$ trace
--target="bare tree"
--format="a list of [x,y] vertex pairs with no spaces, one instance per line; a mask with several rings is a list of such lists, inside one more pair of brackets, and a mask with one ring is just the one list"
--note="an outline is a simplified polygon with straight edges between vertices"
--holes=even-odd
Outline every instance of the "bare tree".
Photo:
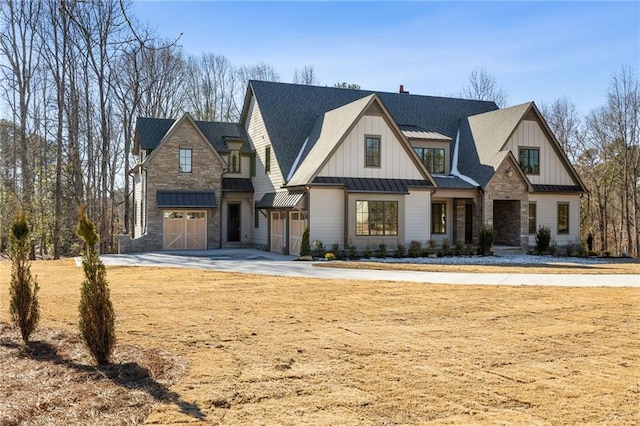
[[272,66],[264,62],[259,63],[254,65],[248,66],[243,66],[239,68],[239,74],[240,80],[245,84],[250,80],[254,80],[271,81],[276,82],[280,80],[279,74],[276,71]]
[[581,134],[581,120],[575,105],[566,97],[562,97],[549,104],[542,103],[540,108],[541,112],[550,128],[562,146],[571,162],[575,163],[577,153],[580,152]]
[[293,79],[293,83],[297,84],[310,85],[318,85],[319,83],[316,75],[315,70],[313,65],[305,65],[301,70],[295,69]]
[[498,106],[502,108],[506,106],[508,102],[508,92],[502,87],[498,85],[495,77],[484,68],[480,68],[472,71],[469,78],[469,84],[463,87],[459,95],[464,98],[489,101],[495,102]]

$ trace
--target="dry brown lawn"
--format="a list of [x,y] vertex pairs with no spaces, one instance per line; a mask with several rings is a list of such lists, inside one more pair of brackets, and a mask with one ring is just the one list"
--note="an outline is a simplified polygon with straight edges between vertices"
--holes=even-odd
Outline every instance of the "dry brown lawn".
[[[640,414],[640,289],[471,286],[281,278],[170,268],[107,267],[115,310],[122,369],[128,357],[152,373],[148,379],[159,383],[161,394],[115,381],[112,374],[102,380],[85,356],[59,351],[59,373],[66,381],[65,398],[28,397],[28,387],[20,394],[7,389],[8,373],[20,359],[30,362],[24,373],[33,393],[47,391],[47,380],[61,379],[37,373],[52,361],[21,353],[6,336],[0,343],[1,358],[0,415],[3,425],[12,423],[2,416],[7,408],[31,415],[26,424],[62,424],[56,415],[84,398],[100,399],[92,407],[95,420],[126,398],[134,402],[150,393],[154,405],[145,421],[150,424],[356,424],[361,425],[430,424],[637,424]],[[33,267],[41,282],[43,341],[74,343],[82,271],[71,260],[34,262]],[[7,291],[10,263],[0,261],[0,322],[9,322]],[[149,353],[167,361],[166,390],[155,376],[161,368],[149,366]],[[128,410],[118,419],[107,424],[136,424],[137,418]],[[184,375],[170,386],[182,363],[187,365]],[[146,416],[146,406],[140,401],[139,413]],[[33,403],[46,402],[43,409],[31,407]],[[120,395],[124,392],[139,392],[128,398]]]

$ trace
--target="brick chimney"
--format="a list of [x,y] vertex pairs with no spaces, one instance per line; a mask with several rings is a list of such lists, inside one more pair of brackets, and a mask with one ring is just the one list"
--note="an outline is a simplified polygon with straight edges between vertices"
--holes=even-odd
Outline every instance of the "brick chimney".
[[409,92],[404,90],[404,85],[402,84],[400,84],[399,89],[399,93],[402,94],[409,94]]

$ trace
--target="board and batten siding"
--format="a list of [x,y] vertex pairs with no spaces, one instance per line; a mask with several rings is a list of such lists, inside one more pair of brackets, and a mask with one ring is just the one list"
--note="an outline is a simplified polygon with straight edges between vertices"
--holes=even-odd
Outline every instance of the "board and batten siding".
[[327,248],[336,243],[343,247],[344,241],[344,222],[345,212],[344,207],[345,193],[343,188],[311,188],[309,191],[309,207],[310,241],[311,245],[316,240],[322,241]]
[[539,148],[539,159],[540,175],[526,174],[532,184],[574,185],[576,184],[565,167],[565,166],[552,146],[552,142],[548,140],[537,121],[529,120],[522,120],[511,137],[504,148],[512,151],[517,160],[519,157],[519,148]]
[[414,190],[405,196],[405,246],[408,248],[412,240],[418,241],[424,246],[431,238],[430,220],[431,200],[431,195],[430,191],[418,190]]
[[[252,96],[245,124],[245,128],[256,151],[256,174],[253,178],[254,194],[254,202],[259,201],[265,193],[275,192],[277,188],[281,188],[283,181],[282,175],[272,146],[271,150],[271,157],[270,174],[265,174],[265,148],[272,145],[258,104],[254,96]],[[266,247],[268,244],[268,230],[267,217],[258,213],[259,228],[252,227],[252,242],[257,245]]]
[[[542,226],[548,227],[551,231],[551,238],[560,246],[579,241],[580,237],[580,195],[570,194],[565,195],[561,194],[541,194],[531,193],[529,196],[529,203],[536,203],[537,219],[536,229]],[[569,234],[558,235],[558,203],[569,203]],[[529,243],[530,247],[536,247],[535,234],[529,235]]]
[[[317,176],[383,178],[424,179],[415,163],[411,159],[390,127],[382,116],[363,115],[356,124],[320,171]],[[381,147],[380,167],[365,167],[365,136],[379,136]]]

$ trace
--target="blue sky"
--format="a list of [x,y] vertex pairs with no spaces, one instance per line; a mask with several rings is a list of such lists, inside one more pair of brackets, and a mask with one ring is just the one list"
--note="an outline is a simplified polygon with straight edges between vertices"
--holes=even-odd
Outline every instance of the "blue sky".
[[291,82],[296,68],[313,65],[321,85],[329,85],[343,81],[358,84],[364,89],[396,92],[401,83],[412,93],[428,95],[449,95],[459,92],[473,69],[485,67],[509,93],[509,105],[532,100],[550,102],[562,96],[568,96],[583,114],[604,103],[610,76],[624,65],[630,66],[638,76],[640,69],[640,1],[615,2],[422,2],[309,2],[136,1],[132,8],[137,18],[155,28],[161,35],[172,39],[183,33],[179,42],[190,55],[211,52],[223,55],[236,65],[267,62],[277,70],[282,81]]

